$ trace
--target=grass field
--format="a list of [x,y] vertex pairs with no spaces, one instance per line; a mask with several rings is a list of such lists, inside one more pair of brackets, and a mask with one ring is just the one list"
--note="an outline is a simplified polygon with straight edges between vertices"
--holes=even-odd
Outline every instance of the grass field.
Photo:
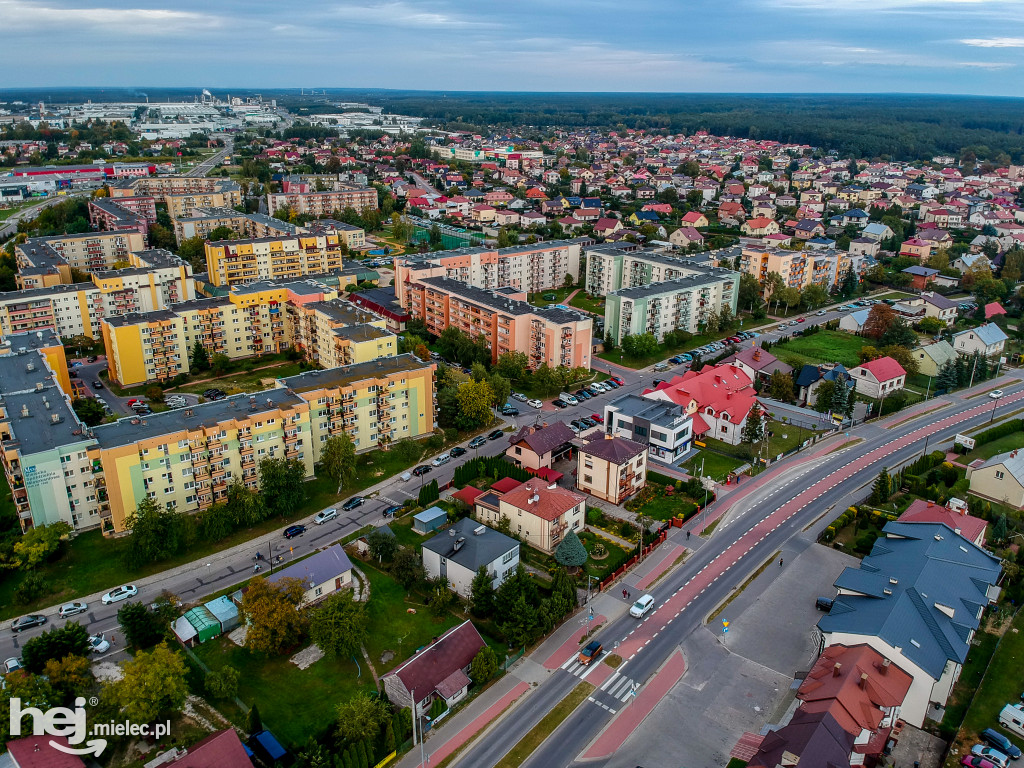
[[659,521],[666,521],[681,514],[685,518],[690,516],[696,512],[698,508],[696,503],[680,493],[672,496],[660,495],[656,496],[641,507],[640,512],[649,517]]
[[977,459],[987,459],[997,454],[1011,451],[1015,449],[1024,448],[1024,433],[1015,433],[997,439],[991,442],[979,446],[967,454],[961,459],[962,463],[967,464]]
[[170,392],[183,392],[199,394],[212,387],[219,388],[230,394],[234,389],[244,392],[256,392],[267,388],[267,384],[261,383],[266,379],[274,379],[291,376],[301,373],[303,369],[299,362],[288,362],[260,370],[230,373],[220,377],[211,377],[214,381],[206,381],[183,385],[178,388],[166,390]]
[[0,221],[4,221],[13,215],[33,206],[38,205],[50,198],[40,197],[35,197],[28,200],[17,203],[8,208],[0,209]]
[[840,363],[849,369],[859,364],[859,351],[864,345],[864,339],[841,331],[830,331],[824,330],[812,335],[797,337],[773,346],[770,351],[774,355],[795,368],[799,368],[805,364],[814,364],[830,362]]
[[746,462],[732,456],[726,456],[709,450],[700,450],[697,454],[684,463],[683,467],[692,475],[697,476],[703,466],[704,475],[719,481],[723,480],[725,476]]
[[603,316],[605,308],[605,300],[602,298],[589,298],[585,292],[581,290],[569,303],[570,306],[599,315]]

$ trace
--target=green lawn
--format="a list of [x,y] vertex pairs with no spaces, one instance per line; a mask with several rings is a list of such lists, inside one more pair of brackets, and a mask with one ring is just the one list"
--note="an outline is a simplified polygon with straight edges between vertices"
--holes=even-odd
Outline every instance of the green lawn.
[[[767,458],[774,457],[781,453],[786,453],[793,450],[805,440],[811,437],[813,432],[807,429],[791,424],[785,424],[775,420],[769,420],[767,424],[767,430],[772,433],[768,440],[762,455]],[[726,457],[731,456],[738,460],[735,466],[744,463],[750,462],[750,446],[743,444],[733,445],[711,438],[703,440],[711,451],[704,452],[709,458],[714,453],[720,454]],[[711,475],[709,470],[705,468],[705,475]],[[694,465],[687,462],[688,469]],[[699,469],[699,459],[696,467]],[[756,447],[760,450],[760,443]],[[712,475],[718,479],[719,475]]]
[[50,198],[39,197],[35,197],[15,204],[9,208],[0,209],[0,221],[4,221],[13,215],[30,207],[40,204]]
[[589,298],[585,292],[581,290],[569,303],[570,306],[590,312],[594,314],[603,316],[605,309],[605,298]]
[[[1021,691],[1020,660],[1024,655],[1024,625],[1024,613],[1018,612],[1012,623],[1012,627],[1004,634],[997,647],[979,688],[965,716],[960,736],[972,739],[985,728],[997,726],[999,712],[1006,703],[1018,702]],[[1020,747],[1024,749],[1024,740],[1000,727],[1002,732]],[[982,649],[974,647],[972,654]]]
[[681,514],[685,519],[697,511],[697,505],[687,497],[681,494],[670,496],[660,493],[642,506],[639,511],[645,515],[659,521],[666,521]]
[[[659,343],[658,350],[652,355],[637,357],[632,357],[624,354],[621,348],[599,353],[596,357],[636,369],[643,368],[664,360],[672,356],[686,352],[714,341],[721,341],[734,333],[732,331],[712,334],[696,334],[683,344],[671,346]],[[711,356],[717,356],[720,352]]]
[[244,392],[255,392],[267,389],[268,385],[262,382],[266,379],[274,379],[296,375],[304,370],[300,362],[288,362],[261,370],[230,373],[220,377],[208,376],[213,380],[184,385],[180,387],[167,390],[169,392],[183,392],[199,394],[212,387],[217,387],[230,394],[234,389]]
[[864,345],[864,339],[841,331],[832,331],[824,330],[809,336],[801,336],[773,346],[770,352],[778,358],[783,360],[795,368],[799,368],[804,364],[814,364],[830,362],[839,362],[849,369],[859,364],[859,351]]
[[975,635],[973,646],[962,669],[960,677],[953,689],[945,709],[945,713],[939,729],[945,739],[951,740],[964,720],[967,709],[980,685],[986,669],[998,642],[1000,636],[986,631],[978,631]]
[[979,446],[967,454],[961,459],[961,463],[968,464],[977,459],[987,459],[997,454],[1015,450],[1013,449],[1024,448],[1024,433],[1014,433],[997,439],[991,442]]
[[608,554],[604,559],[595,559],[591,556],[584,567],[585,573],[591,575],[596,579],[602,579],[614,571],[630,557],[631,553],[606,538],[600,538],[595,534],[589,531],[582,531],[578,534],[581,541],[589,553],[593,551],[595,545],[600,544],[607,550]]
[[703,464],[704,475],[713,478],[718,481],[724,480],[725,476],[746,462],[735,457],[723,455],[710,450],[701,450],[682,465],[691,475],[698,476]]

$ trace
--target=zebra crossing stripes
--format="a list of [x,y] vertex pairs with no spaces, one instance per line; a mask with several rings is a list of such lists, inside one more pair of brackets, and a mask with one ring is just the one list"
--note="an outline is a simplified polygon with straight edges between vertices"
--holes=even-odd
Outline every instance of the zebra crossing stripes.
[[599,706],[607,711],[612,714],[616,714],[617,710],[599,701],[592,696],[587,698],[589,699],[587,700]]
[[611,676],[600,686],[599,690],[622,702],[626,702],[632,694],[634,682],[632,678],[627,678],[617,672]]

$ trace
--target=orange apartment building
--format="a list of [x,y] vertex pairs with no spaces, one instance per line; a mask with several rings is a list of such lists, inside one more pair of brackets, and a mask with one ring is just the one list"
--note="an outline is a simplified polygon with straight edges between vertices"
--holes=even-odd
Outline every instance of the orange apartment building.
[[581,313],[555,308],[538,308],[526,302],[526,293],[509,287],[491,291],[446,277],[426,277],[416,281],[403,284],[404,306],[411,315],[423,319],[430,333],[438,336],[448,326],[455,326],[473,337],[484,336],[490,348],[493,362],[506,352],[517,351],[525,353],[533,370],[545,363],[550,367],[590,367],[592,340],[592,320]]

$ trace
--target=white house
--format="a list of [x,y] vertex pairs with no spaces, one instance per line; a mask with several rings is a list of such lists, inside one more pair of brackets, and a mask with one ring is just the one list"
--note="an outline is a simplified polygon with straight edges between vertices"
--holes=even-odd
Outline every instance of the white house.
[[276,582],[286,578],[299,578],[307,588],[302,600],[303,604],[313,603],[341,589],[350,587],[352,583],[352,565],[341,544],[335,544],[322,551],[318,552],[307,558],[267,576],[267,582]]
[[988,323],[973,329],[969,329],[953,334],[952,338],[954,350],[959,354],[969,356],[977,353],[986,358],[996,356],[1002,353],[1007,336],[996,324]]
[[432,578],[446,578],[452,590],[464,597],[470,597],[472,580],[482,565],[492,577],[493,586],[496,590],[519,563],[519,542],[471,518],[463,518],[422,544],[422,561],[428,576]]
[[604,411],[605,429],[611,435],[625,438],[647,445],[649,455],[671,463],[688,451],[692,440],[693,426],[692,419],[682,405],[668,402],[653,402],[647,398],[632,394],[626,394],[606,403]]
[[904,388],[906,372],[896,360],[890,357],[886,356],[862,364],[849,370],[857,392],[868,397],[877,399]]

